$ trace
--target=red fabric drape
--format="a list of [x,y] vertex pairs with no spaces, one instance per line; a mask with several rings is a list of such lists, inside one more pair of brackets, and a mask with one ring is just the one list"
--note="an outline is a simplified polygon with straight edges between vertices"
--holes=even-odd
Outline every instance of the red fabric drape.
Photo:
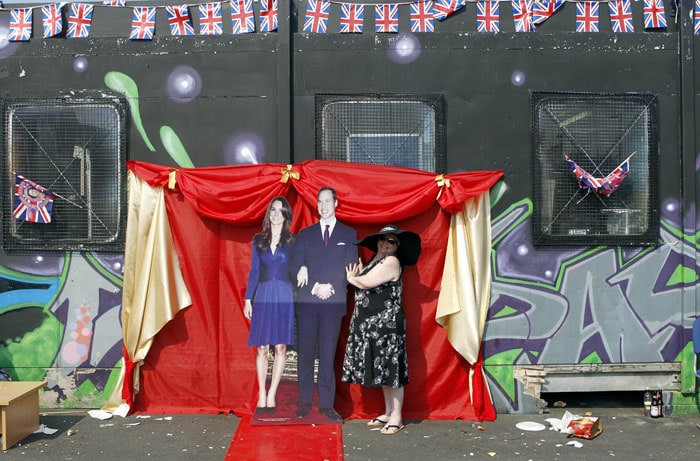
[[[248,324],[241,311],[249,267],[252,236],[258,231],[268,202],[276,195],[285,195],[294,209],[293,231],[316,221],[316,194],[321,185],[336,188],[339,197],[338,218],[355,227],[360,237],[376,232],[379,224],[394,223],[419,233],[423,243],[423,253],[417,265],[404,269],[404,307],[407,319],[407,346],[410,383],[406,388],[404,415],[405,419],[452,419],[487,420],[496,418],[479,362],[474,367],[474,402],[469,401],[469,364],[451,348],[443,329],[434,321],[449,227],[449,213],[460,210],[462,202],[491,188],[502,175],[501,170],[450,174],[437,181],[435,174],[402,168],[314,160],[291,166],[291,172],[282,164],[246,165],[206,168],[178,169],[176,173],[177,186],[173,191],[166,188],[172,168],[140,162],[127,162],[128,169],[153,186],[164,187],[169,220],[185,281],[194,303],[165,326],[157,336],[141,370],[141,388],[135,398],[134,411],[157,413],[209,413],[234,411],[239,414],[251,414],[255,390],[254,349],[247,346]],[[338,382],[336,409],[346,418],[367,417],[383,410],[381,391]],[[340,369],[350,315],[345,317],[335,366]]]

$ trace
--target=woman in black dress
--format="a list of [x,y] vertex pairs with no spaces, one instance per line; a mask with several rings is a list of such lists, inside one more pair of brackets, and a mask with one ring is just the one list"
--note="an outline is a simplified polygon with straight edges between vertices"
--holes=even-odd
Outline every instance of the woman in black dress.
[[413,232],[402,230],[393,225],[386,225],[377,233],[365,238],[356,244],[372,249],[375,253],[366,266],[360,262],[346,268],[347,282],[356,287],[355,306],[350,323],[350,328],[343,366],[342,380],[368,387],[382,387],[386,412],[368,422],[368,426],[383,426],[380,433],[391,436],[403,429],[402,410],[404,393],[403,386],[409,383],[405,343],[405,318],[402,306],[402,289],[401,276],[403,266],[415,264],[421,251],[420,237]]

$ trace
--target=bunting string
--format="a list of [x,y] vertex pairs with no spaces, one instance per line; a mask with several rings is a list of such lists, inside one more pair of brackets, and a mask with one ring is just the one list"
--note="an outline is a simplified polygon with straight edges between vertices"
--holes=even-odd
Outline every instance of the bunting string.
[[[419,0],[372,4],[331,0],[307,0],[302,29],[303,33],[327,33],[331,7],[340,9],[340,20],[336,33],[364,33],[365,10],[374,17],[374,33],[399,33],[399,6],[409,5],[410,31],[414,33],[434,33],[436,21],[443,21],[465,8],[468,3],[476,3],[476,31],[486,33],[500,33],[500,5],[509,3],[516,32],[531,33],[568,3],[573,3],[576,9],[575,32],[594,33],[601,31],[599,18],[600,4],[607,4],[610,20],[610,30],[615,33],[630,33],[635,31],[632,12],[632,0],[607,0],[593,1],[571,0]],[[151,40],[155,37],[156,12],[159,8],[166,11],[169,34],[174,36],[197,35],[224,35],[224,8],[228,5],[226,13],[230,18],[230,28],[225,32],[230,34],[265,33],[278,31],[279,0],[230,0],[226,2],[191,3],[163,6],[133,6],[129,38],[133,40]],[[89,38],[95,7],[127,8],[127,0],[104,0],[102,5],[87,3],[51,3],[39,6],[16,8],[5,8],[0,1],[0,12],[8,12],[10,16],[8,40],[18,42],[29,41],[33,36],[34,10],[39,10],[43,38]],[[667,28],[664,0],[643,0],[643,30],[663,30]],[[700,34],[700,0],[694,0],[693,22],[695,34]]]

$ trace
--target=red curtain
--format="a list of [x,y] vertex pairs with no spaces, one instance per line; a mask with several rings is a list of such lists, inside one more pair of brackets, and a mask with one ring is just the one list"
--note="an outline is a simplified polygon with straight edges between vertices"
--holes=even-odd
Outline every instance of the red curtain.
[[[444,176],[403,168],[314,160],[295,165],[272,164],[180,169],[132,161],[126,164],[131,171],[154,187],[163,187],[170,224],[181,267],[193,304],[181,312],[159,332],[141,369],[140,389],[134,400],[134,411],[154,413],[213,413],[233,411],[242,415],[251,413],[255,402],[255,350],[247,345],[249,325],[242,312],[253,235],[258,232],[268,203],[276,195],[286,196],[294,210],[293,231],[316,221],[316,193],[321,186],[329,185],[338,191],[338,218],[356,229],[360,237],[376,232],[382,224],[392,223],[419,233],[422,239],[423,253],[417,265],[404,270],[404,305],[407,321],[407,348],[410,384],[405,387],[404,419],[445,419],[492,420],[495,414],[481,369],[481,360],[472,367],[452,349],[442,328],[434,321],[444,262],[451,213],[459,211],[463,202],[490,189],[502,175],[502,170],[450,174]],[[365,418],[383,411],[382,391],[339,382],[335,407],[346,418]],[[349,320],[347,314],[342,330],[335,367],[340,370]],[[473,373],[473,402],[470,398],[470,369]],[[167,187],[174,174],[177,186],[172,189]]]

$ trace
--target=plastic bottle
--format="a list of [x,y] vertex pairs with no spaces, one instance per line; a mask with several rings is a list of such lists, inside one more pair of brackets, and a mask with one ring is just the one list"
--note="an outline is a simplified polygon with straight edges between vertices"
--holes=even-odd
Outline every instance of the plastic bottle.
[[643,401],[644,405],[644,415],[649,417],[651,408],[652,400],[652,393],[648,387],[647,387],[645,392],[644,393]]

